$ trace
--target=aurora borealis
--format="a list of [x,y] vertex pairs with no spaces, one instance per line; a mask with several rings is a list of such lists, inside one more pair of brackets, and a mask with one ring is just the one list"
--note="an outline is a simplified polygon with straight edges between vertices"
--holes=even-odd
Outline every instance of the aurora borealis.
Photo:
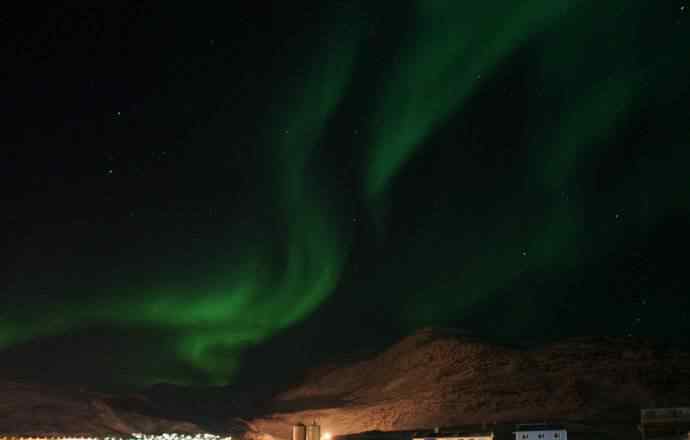
[[[686,168],[690,155],[690,12],[684,2],[527,0],[474,4],[457,1],[428,0],[381,3],[346,1],[280,5],[267,13],[252,9],[197,10],[148,2],[101,10],[46,10],[43,16],[21,17],[4,55],[12,61],[8,145],[12,146],[1,170],[8,180],[3,222],[8,239],[3,258],[0,349],[10,370],[57,380],[138,385],[166,382],[201,385],[232,383],[259,363],[249,352],[282,346],[277,362],[289,365],[382,342],[425,325],[458,326],[489,340],[521,344],[579,335],[634,335],[683,344],[690,327],[690,280],[684,268],[690,189]],[[49,352],[55,371],[34,367]],[[292,346],[306,353],[289,359]]]

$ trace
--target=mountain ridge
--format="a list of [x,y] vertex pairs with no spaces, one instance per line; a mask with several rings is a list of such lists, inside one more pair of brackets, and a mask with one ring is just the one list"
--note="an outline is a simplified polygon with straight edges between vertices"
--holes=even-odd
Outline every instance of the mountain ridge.
[[266,408],[266,414],[249,421],[256,434],[262,433],[277,438],[288,438],[290,425],[299,421],[320,420],[323,428],[336,435],[370,431],[412,430],[420,428],[542,420],[556,420],[601,423],[620,423],[635,426],[639,417],[639,408],[660,403],[679,405],[690,403],[690,353],[672,349],[660,349],[647,342],[633,338],[580,337],[532,348],[521,348],[488,344],[473,337],[439,329],[423,329],[403,339],[372,358],[308,374],[302,383],[278,394]]
[[690,352],[658,345],[637,338],[581,337],[530,348],[490,344],[462,331],[426,328],[416,332],[378,352],[334,363],[324,363],[306,372],[302,379],[270,394],[259,382],[255,388],[212,387],[194,388],[162,384],[130,394],[101,393],[70,386],[61,387],[5,381],[0,381],[0,433],[23,435],[118,435],[139,432],[221,433],[248,439],[289,439],[291,424],[319,420],[323,430],[338,436],[371,431],[404,431],[442,427],[502,424],[548,420],[575,424],[604,432],[621,428],[629,435],[639,421],[639,408],[658,406],[687,406],[690,402]]

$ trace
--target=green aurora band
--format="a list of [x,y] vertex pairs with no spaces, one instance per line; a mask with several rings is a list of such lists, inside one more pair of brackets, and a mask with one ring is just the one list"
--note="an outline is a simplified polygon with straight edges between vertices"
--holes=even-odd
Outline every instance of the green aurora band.
[[[417,2],[417,31],[401,53],[399,65],[379,102],[373,141],[369,152],[367,190],[375,217],[387,209],[387,200],[397,174],[452,113],[462,113],[462,103],[479,87],[490,81],[494,71],[514,53],[532,44],[538,47],[531,88],[535,93],[525,105],[529,117],[514,141],[528,144],[529,161],[511,166],[518,171],[514,181],[488,205],[459,217],[452,209],[430,214],[421,231],[405,248],[418,255],[455,255],[456,263],[424,266],[407,280],[403,317],[412,327],[460,321],[485,304],[488,308],[528,274],[547,273],[555,279],[575,270],[584,260],[606,254],[623,240],[620,230],[593,235],[582,215],[591,199],[585,199],[582,188],[590,184],[577,171],[595,166],[628,116],[650,104],[642,99],[651,89],[656,91],[656,102],[672,102],[684,75],[690,73],[688,62],[678,66],[676,57],[690,46],[686,41],[663,34],[664,52],[654,45],[635,45],[643,39],[646,6],[641,2],[610,2],[606,4],[538,1],[507,2],[498,14],[495,4],[469,6],[453,1]],[[609,192],[601,192],[595,203],[624,211],[629,220],[645,232],[671,212],[688,192],[689,184],[669,183],[669,177],[683,174],[674,158],[681,159],[682,148],[672,148],[673,154],[660,163],[644,164],[621,178],[621,185]],[[642,207],[638,196],[641,185],[655,193],[676,193],[666,204],[659,200],[656,209]],[[515,304],[515,321],[533,322],[535,310],[519,310],[530,301]],[[447,240],[446,233],[455,221],[470,232],[455,240]],[[457,197],[449,196],[452,206],[468,204],[468,193],[460,191]],[[394,279],[404,268],[393,262],[383,280]],[[689,139],[681,124],[669,128],[673,138]],[[496,130],[503,130],[501,120],[512,117],[496,109]],[[547,305],[568,292],[565,288],[551,294]],[[553,107],[553,111],[530,111],[529,106]],[[674,171],[660,179],[660,166]],[[587,255],[592,244],[597,247],[597,255]],[[462,242],[464,260],[456,251]],[[427,300],[428,292],[434,292],[435,301]],[[615,26],[611,26],[611,17],[617,17]],[[525,215],[525,205],[534,212]],[[516,332],[513,323],[506,332]],[[646,177],[636,180],[635,172]],[[529,40],[537,34],[539,41]],[[529,139],[521,137],[533,132]]]
[[[287,83],[282,97],[278,99],[286,108],[274,108],[272,126],[277,127],[265,142],[272,147],[273,162],[268,166],[276,180],[272,189],[274,228],[281,232],[271,239],[270,232],[259,241],[246,244],[243,255],[231,259],[229,267],[208,275],[204,281],[186,289],[177,285],[160,285],[128,291],[117,290],[101,293],[90,301],[64,301],[47,310],[41,307],[22,307],[8,312],[6,316],[17,317],[3,320],[0,335],[0,349],[36,338],[87,329],[95,324],[107,324],[116,328],[154,329],[158,339],[156,351],[173,350],[173,362],[168,365],[149,365],[144,358],[136,370],[118,380],[135,384],[163,382],[224,384],[229,380],[242,350],[263,341],[313,312],[334,289],[348,253],[348,234],[335,216],[338,207],[331,206],[315,190],[319,186],[310,179],[308,167],[314,149],[350,78],[357,47],[357,31],[336,25],[329,29],[330,35],[307,63],[310,72],[298,83]],[[242,242],[241,233],[233,242]]]
[[482,75],[488,74],[510,52],[566,12],[571,1],[552,2],[541,0],[531,0],[520,2],[505,2],[499,15],[493,3],[471,4],[448,0],[432,0],[415,3],[415,22],[391,79],[384,87],[375,119],[377,129],[373,136],[367,178],[367,191],[371,198],[381,197],[400,168],[436,127],[447,119],[481,82]]
[[[682,156],[674,152],[688,147],[688,129],[668,122],[667,134],[681,140],[670,155],[621,172],[616,186],[601,192],[594,200],[584,198],[579,170],[596,165],[605,156],[607,141],[643,107],[673,101],[675,86],[690,77],[690,63],[676,64],[674,56],[690,53],[687,40],[661,36],[666,45],[663,54],[654,45],[636,45],[646,14],[645,2],[613,1],[603,3],[542,0],[506,2],[499,11],[495,3],[425,0],[412,3],[411,29],[403,38],[383,82],[372,84],[371,101],[362,106],[369,122],[362,145],[352,145],[352,154],[361,156],[362,201],[385,236],[400,175],[451,117],[463,116],[464,107],[518,51],[528,51],[531,62],[530,90],[539,91],[525,103],[525,129],[515,135],[515,143],[527,145],[528,159],[514,164],[512,182],[492,188],[492,202],[478,206],[462,187],[444,196],[448,206],[474,205],[473,213],[440,208],[421,219],[421,232],[395,248],[384,247],[376,277],[346,282],[346,287],[372,292],[398,288],[402,304],[398,319],[404,328],[455,321],[492,302],[528,273],[549,273],[555,278],[570,272],[584,259],[604,254],[622,241],[624,232],[599,231],[591,235],[583,214],[587,205],[612,206],[611,219],[624,206],[626,218],[647,231],[689,195],[688,183],[672,178],[683,173]],[[162,369],[145,365],[122,381],[226,384],[239,364],[243,350],[261,343],[312,314],[338,288],[352,246],[349,201],[339,195],[319,164],[327,161],[323,139],[354,84],[364,33],[357,12],[340,10],[319,35],[322,46],[302,57],[298,67],[278,89],[262,138],[268,173],[274,179],[264,195],[271,201],[265,225],[265,240],[251,241],[239,225],[231,241],[245,244],[219,260],[201,282],[184,284],[159,282],[147,287],[109,288],[88,300],[63,301],[51,307],[15,304],[0,321],[0,350],[35,339],[86,330],[99,325],[159,333],[148,349],[168,353],[175,364]],[[666,194],[654,203],[654,210],[640,204],[639,193]],[[432,255],[457,255],[460,246],[463,254],[438,264],[424,264]],[[449,241],[445,231],[461,221],[465,230]],[[510,117],[497,108],[495,130],[502,130],[501,118]],[[586,245],[596,242],[600,250],[591,256]],[[652,133],[636,140],[642,144],[654,142]],[[530,312],[517,308],[516,320]],[[526,202],[532,214],[523,215]]]

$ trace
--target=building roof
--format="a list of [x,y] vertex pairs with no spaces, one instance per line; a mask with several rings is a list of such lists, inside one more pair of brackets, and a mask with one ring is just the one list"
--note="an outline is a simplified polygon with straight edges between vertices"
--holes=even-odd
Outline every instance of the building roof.
[[493,432],[489,431],[479,432],[471,432],[451,431],[443,432],[427,431],[422,432],[417,432],[412,436],[416,439],[421,438],[442,438],[465,437],[489,437],[493,435]]
[[641,409],[641,422],[644,423],[683,421],[690,421],[690,408],[686,407],[677,407],[675,408],[649,408]]
[[516,425],[516,431],[524,432],[529,431],[556,431],[565,430],[563,425],[548,423],[537,423],[533,424],[520,424]]
[[486,428],[481,426],[474,427],[469,425],[466,429],[460,428],[449,428],[445,430],[437,432],[427,429],[423,430],[397,431],[370,431],[361,433],[341,435],[336,436],[334,440],[397,440],[424,439],[440,439],[454,437],[469,437],[473,438],[484,437],[491,437],[494,433],[490,431],[485,431]]

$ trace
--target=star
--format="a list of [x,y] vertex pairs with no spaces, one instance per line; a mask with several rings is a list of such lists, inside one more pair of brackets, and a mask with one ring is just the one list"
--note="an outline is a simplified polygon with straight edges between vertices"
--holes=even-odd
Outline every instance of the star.
[[527,256],[527,251],[525,250],[522,251],[522,256]]
[[112,175],[113,173],[113,169],[108,169],[107,172],[108,175]]

